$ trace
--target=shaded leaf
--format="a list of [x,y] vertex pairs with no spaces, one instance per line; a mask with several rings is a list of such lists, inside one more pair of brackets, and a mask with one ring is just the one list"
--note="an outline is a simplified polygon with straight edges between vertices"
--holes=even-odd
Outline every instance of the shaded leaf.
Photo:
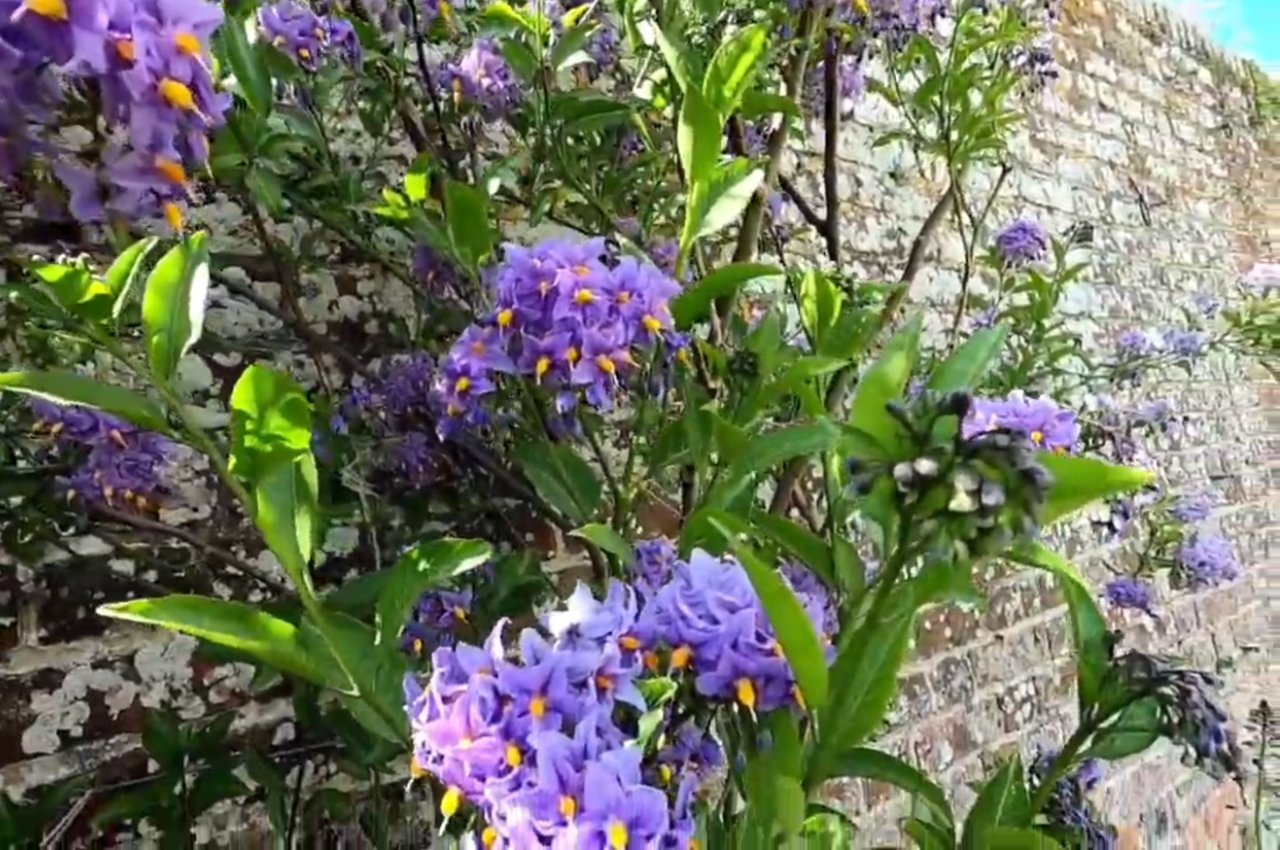
[[979,386],[981,380],[998,359],[1008,335],[1009,328],[1006,324],[991,328],[978,330],[958,349],[934,370],[927,387],[940,392],[959,390],[972,390]]
[[671,312],[676,328],[686,330],[707,317],[715,301],[726,296],[732,296],[748,281],[762,277],[780,276],[783,272],[776,266],[762,263],[742,262],[719,267],[680,293],[671,303]]
[[988,836],[998,827],[1028,828],[1032,825],[1033,814],[1030,799],[1025,782],[1025,774],[1020,757],[1016,756],[1003,762],[981,790],[966,820],[961,846],[965,850],[985,850],[989,847]]
[[394,644],[415,605],[425,591],[448,583],[451,579],[477,568],[487,561],[493,552],[487,543],[477,540],[440,539],[422,542],[412,547],[398,558],[378,598],[378,642],[386,644]]
[[893,337],[886,345],[880,356],[859,382],[850,413],[850,424],[865,432],[887,448],[893,449],[902,445],[904,438],[900,431],[901,427],[886,410],[887,403],[902,398],[918,352],[920,323],[917,319]]
[[172,378],[181,359],[201,336],[210,279],[206,234],[199,232],[188,237],[164,255],[148,276],[142,302],[142,316],[149,356],[153,373],[159,381],[166,383]]
[[599,507],[603,494],[601,483],[590,466],[567,445],[541,442],[528,442],[517,446],[513,453],[521,469],[533,483],[539,494],[574,523],[580,525],[588,521]]
[[580,537],[593,543],[600,549],[617,557],[624,567],[635,559],[635,554],[631,545],[610,526],[592,522],[573,531],[572,535]]
[[29,372],[0,372],[0,391],[11,391],[44,399],[58,404],[87,406],[116,416],[146,429],[162,432],[168,432],[167,420],[162,409],[147,397],[121,387],[102,383],[72,372]]

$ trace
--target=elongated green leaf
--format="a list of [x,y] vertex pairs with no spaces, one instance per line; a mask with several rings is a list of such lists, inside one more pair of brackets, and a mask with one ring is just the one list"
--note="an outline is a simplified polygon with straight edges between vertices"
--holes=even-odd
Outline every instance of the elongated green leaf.
[[[403,707],[403,680],[408,669],[406,657],[394,644],[378,644],[375,629],[342,613],[319,609],[315,612],[324,619],[320,625],[308,615],[301,624],[300,633],[303,644],[317,654],[327,653],[331,661],[331,680],[328,686],[340,691],[340,701],[360,724],[376,736],[403,746],[408,742],[408,723]],[[344,670],[352,676],[350,682],[345,682]]]
[[841,439],[841,429],[825,417],[812,423],[790,425],[753,437],[739,457],[727,459],[732,461],[721,482],[706,498],[706,503],[715,507],[724,507],[738,496],[756,474],[764,472],[793,457],[815,455],[832,449]]
[[992,365],[996,362],[1003,348],[1009,329],[1007,324],[974,332],[970,339],[934,370],[928,384],[928,388],[941,392],[976,388]]
[[158,242],[158,238],[153,236],[136,241],[122,252],[105,272],[103,281],[114,300],[112,308],[112,317],[117,319],[128,301],[129,296],[142,269],[144,259]]
[[409,616],[412,608],[426,590],[441,586],[451,579],[477,568],[490,558],[492,551],[489,544],[476,540],[441,539],[422,542],[414,546],[400,556],[391,570],[391,575],[380,593],[377,606],[379,643],[393,645]]
[[252,489],[256,506],[255,521],[270,549],[300,591],[309,592],[312,587],[309,566],[319,530],[318,483],[314,458],[310,452],[299,454],[286,450],[277,450],[255,458],[255,478]]
[[678,37],[670,35],[658,27],[654,27],[652,31],[656,43],[667,65],[681,92],[699,91],[697,72],[694,67],[689,49]]
[[543,498],[576,524],[586,523],[600,506],[603,493],[601,483],[589,465],[567,445],[541,442],[529,442],[517,446],[513,452],[517,462]]
[[899,425],[886,410],[887,403],[902,398],[918,353],[920,324],[917,319],[897,334],[888,342],[879,358],[870,368],[859,383],[851,408],[850,424],[862,430],[890,449],[901,446],[904,439]]
[[814,349],[818,354],[842,357],[847,357],[849,352],[839,350],[829,343],[830,337],[841,315],[846,296],[830,276],[817,270],[808,270],[800,282],[800,317],[806,331],[814,344]]
[[769,32],[765,24],[753,24],[731,34],[717,49],[707,70],[702,89],[707,102],[719,115],[722,123],[736,110],[746,91],[751,87],[761,60],[768,48]]
[[831,551],[824,540],[809,530],[783,517],[761,511],[752,515],[750,523],[756,534],[777,545],[816,574],[831,588],[837,587],[835,570]]
[[318,685],[325,685],[329,678],[323,666],[323,661],[304,650],[295,626],[244,603],[192,595],[172,595],[153,599],[140,599],[104,605],[98,608],[98,613],[106,617],[160,627],[190,635],[246,653],[265,664]]
[[590,56],[584,49],[589,39],[600,26],[596,21],[590,20],[572,25],[557,38],[549,56],[549,63],[552,69],[558,72],[566,70],[576,64],[582,64],[576,57],[585,56],[587,61],[593,61]]
[[777,266],[751,262],[743,262],[719,267],[685,290],[671,302],[671,313],[677,329],[686,330],[709,315],[711,307],[717,299],[735,294],[747,282],[756,278],[780,276],[782,272]]
[[495,236],[489,214],[487,196],[481,189],[455,181],[447,181],[444,190],[446,223],[451,243],[458,258],[467,268],[476,269],[494,248]]
[[64,310],[75,316],[95,324],[105,319],[110,313],[114,298],[107,285],[93,277],[84,266],[61,263],[41,263],[33,266],[31,270],[35,277],[44,284]]
[[587,540],[596,545],[600,549],[616,556],[624,566],[632,562],[635,556],[632,546],[610,526],[597,523],[591,523],[574,530],[572,534]]
[[1019,827],[999,826],[986,831],[982,845],[983,850],[1059,850],[1063,845],[1051,836],[1045,833],[1029,827]]
[[988,847],[987,836],[998,827],[1029,828],[1032,824],[1033,815],[1025,781],[1025,775],[1020,757],[1016,756],[1002,763],[990,780],[984,785],[966,820],[961,846],[965,850],[984,850]]
[[1109,496],[1136,490],[1151,483],[1155,479],[1152,473],[1136,468],[1114,465],[1093,458],[1042,452],[1037,455],[1038,462],[1049,472],[1053,480],[1045,503],[1040,512],[1040,522],[1045,525]]
[[217,37],[220,41],[227,61],[245,99],[254,112],[264,117],[270,114],[274,102],[272,77],[265,56],[248,40],[245,21],[228,20],[219,28]]
[[142,303],[142,317],[153,374],[159,381],[167,383],[174,375],[179,361],[199,338],[202,330],[210,278],[206,233],[198,232],[190,236],[165,254],[148,276]]
[[[680,112],[677,133],[677,144],[683,170],[691,192],[697,187],[705,186],[711,183],[717,159],[723,143],[722,124],[715,111],[697,89],[691,88],[685,92]],[[689,208],[696,207],[691,197]]]
[[1162,736],[1164,728],[1159,699],[1155,697],[1145,697],[1129,704],[1117,716],[1094,735],[1091,745],[1083,757],[1117,760],[1145,751]]
[[20,371],[0,373],[0,391],[11,391],[41,398],[64,405],[83,405],[112,414],[147,429],[163,432],[169,431],[164,411],[148,398],[124,388],[99,382],[72,372],[50,371]]
[[715,234],[737,221],[740,216],[763,181],[764,171],[759,168],[753,168],[751,162],[744,158],[738,158],[715,169],[706,185],[705,192],[701,194],[698,209],[686,219],[686,228],[693,229],[692,242]]
[[822,711],[828,699],[828,671],[821,643],[805,610],[778,571],[766,564],[750,546],[735,541],[731,524],[722,524],[722,518],[713,515],[710,519],[732,541],[731,547],[749,576],[786,658],[794,674],[807,710],[816,713]]
[[843,753],[833,762],[830,774],[819,781],[845,777],[860,777],[888,783],[908,792],[922,804],[923,820],[945,832],[951,838],[947,846],[954,846],[954,823],[952,811],[941,788],[913,766],[889,754],[868,748],[856,747]]
[[233,431],[231,461],[232,470],[238,475],[252,481],[254,477],[254,460],[260,454],[275,451],[296,454],[310,453],[312,430],[310,406],[301,388],[287,375],[254,363],[243,372],[234,386],[230,399]]
[[1110,662],[1109,638],[1106,622],[1094,599],[1093,594],[1085,580],[1070,562],[1038,541],[1019,543],[1005,554],[1010,560],[1049,571],[1057,577],[1059,586],[1069,607],[1072,633],[1077,665],[1077,686],[1082,717],[1097,702],[1105,673]]

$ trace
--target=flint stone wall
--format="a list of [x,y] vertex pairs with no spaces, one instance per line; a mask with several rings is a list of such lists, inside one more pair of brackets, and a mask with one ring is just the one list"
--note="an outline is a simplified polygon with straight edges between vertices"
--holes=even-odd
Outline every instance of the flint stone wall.
[[[1015,140],[1006,192],[990,221],[1033,215],[1059,235],[1079,221],[1094,224],[1090,271],[1065,299],[1073,325],[1098,347],[1129,327],[1154,328],[1180,321],[1179,307],[1201,290],[1226,297],[1241,271],[1280,254],[1280,144],[1259,127],[1236,61],[1215,52],[1188,26],[1136,2],[1068,1],[1057,46],[1064,74]],[[146,772],[139,738],[144,708],[170,706],[189,719],[233,708],[241,713],[233,735],[281,745],[294,737],[287,697],[249,693],[250,669],[198,659],[193,640],[102,623],[92,607],[161,579],[205,592],[245,594],[246,586],[178,540],[156,558],[152,539],[87,534],[36,566],[0,556],[0,788],[13,794],[105,764],[104,781],[123,781]],[[1119,616],[1130,645],[1184,656],[1226,675],[1234,717],[1242,719],[1262,695],[1280,693],[1274,626],[1280,535],[1280,386],[1240,358],[1215,355],[1190,378],[1172,373],[1140,389],[1145,398],[1165,397],[1190,418],[1187,429],[1155,447],[1159,467],[1174,488],[1213,490],[1222,502],[1213,519],[1236,545],[1246,576],[1232,586],[1198,594],[1163,591],[1160,620]],[[1069,635],[1062,598],[1043,574],[1027,572],[991,575],[986,609],[938,608],[921,619],[914,662],[903,676],[893,730],[881,745],[942,775],[961,809],[974,799],[970,788],[1002,750],[1060,744],[1074,726],[1074,691],[1069,669]],[[944,183],[918,171],[909,151],[897,145],[871,149],[875,129],[893,121],[891,107],[874,96],[859,108],[840,139],[843,250],[854,271],[869,278],[893,278]],[[1248,810],[1238,790],[1183,768],[1173,748],[1159,747],[1112,770],[1102,793],[1103,811],[1122,824],[1122,847],[1194,849],[1241,846],[1241,821]],[[182,380],[205,401],[201,414],[212,423],[224,420],[230,383],[246,360],[269,359],[314,384],[318,370],[279,319],[253,301],[278,301],[281,287],[258,258],[246,257],[212,288],[207,340],[183,363]],[[334,250],[302,275],[301,306],[312,326],[375,358],[377,336],[390,317],[412,313],[413,298],[401,283]],[[216,542],[270,572],[280,569],[249,535],[217,523],[223,512],[198,465],[190,464],[182,475],[182,504],[162,518],[204,533],[212,526]],[[833,799],[862,816],[864,838],[899,844],[895,825],[907,802],[886,786],[858,781],[832,788]],[[948,317],[959,291],[960,240],[944,225],[911,294]],[[232,199],[212,194],[193,217],[213,230],[214,248],[234,255],[252,242],[247,221]],[[1101,545],[1084,521],[1062,536],[1067,550],[1095,581],[1126,552]],[[784,168],[821,213],[821,130],[813,127],[810,150],[789,154]],[[356,570],[354,530],[337,528],[326,543],[327,570]],[[575,557],[546,529],[529,530],[555,564]],[[276,236],[297,242],[305,225],[278,226]],[[93,245],[43,244],[37,251],[92,250]],[[972,197],[995,177],[977,174]],[[147,542],[148,558],[134,557],[129,547]],[[229,826],[238,815],[225,809],[217,821]]]

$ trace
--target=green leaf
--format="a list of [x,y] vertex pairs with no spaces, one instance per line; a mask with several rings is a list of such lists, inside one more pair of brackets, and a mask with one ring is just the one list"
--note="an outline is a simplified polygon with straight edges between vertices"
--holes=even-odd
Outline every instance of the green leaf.
[[705,192],[700,193],[698,208],[687,212],[685,235],[692,229],[689,243],[715,234],[737,221],[740,216],[763,181],[764,169],[753,168],[751,161],[744,158],[738,158],[716,168],[706,186]]
[[761,60],[768,48],[769,30],[765,24],[757,23],[743,28],[735,32],[722,42],[713,56],[702,85],[702,91],[709,106],[719,114],[722,124],[737,108],[745,92],[751,87]]
[[1081,758],[1099,758],[1109,760],[1118,760],[1144,751],[1156,742],[1164,732],[1160,700],[1156,697],[1148,696],[1130,703],[1117,716],[1094,735],[1090,747]]
[[168,426],[164,411],[150,399],[125,388],[99,382],[72,372],[59,372],[20,371],[0,373],[0,391],[10,391],[40,398],[63,405],[84,405],[119,417],[146,429],[168,433]]
[[253,495],[256,506],[254,519],[265,541],[300,592],[310,593],[312,586],[309,567],[319,529],[318,482],[314,457],[310,452],[299,454],[286,450],[276,450],[256,458]]
[[1010,560],[1049,571],[1055,575],[1070,611],[1072,634],[1077,666],[1077,685],[1081,715],[1085,716],[1098,699],[1105,674],[1110,662],[1109,636],[1106,622],[1094,599],[1093,593],[1084,579],[1070,562],[1038,541],[1018,543],[1005,554]]
[[751,516],[751,528],[757,535],[774,543],[817,575],[831,588],[837,587],[837,580],[831,551],[824,540],[809,530],[786,518],[759,510]]
[[570,534],[580,537],[593,543],[600,549],[617,557],[623,566],[631,563],[636,556],[631,545],[610,526],[597,523],[591,523],[575,530]]
[[584,49],[590,36],[599,28],[599,24],[592,19],[574,25],[564,31],[556,40],[550,52],[548,60],[551,68],[558,72],[566,70],[577,64],[582,64],[580,57],[585,56],[588,62],[594,61]]
[[444,188],[445,212],[447,228],[451,244],[460,262],[468,269],[477,269],[493,250],[495,235],[490,219],[487,196],[481,189],[455,181],[447,181]]
[[143,261],[147,255],[159,241],[157,237],[152,236],[137,241],[121,252],[105,273],[103,281],[113,298],[112,317],[118,318],[124,307],[143,266]]
[[1016,755],[1003,763],[981,790],[966,820],[961,846],[965,850],[984,850],[988,847],[987,838],[991,831],[998,827],[1028,828],[1032,825],[1033,814],[1030,800],[1025,783],[1025,776],[1021,758]]
[[[792,670],[808,711],[815,713],[822,711],[827,702],[829,682],[826,662],[821,643],[804,608],[777,570],[770,567],[748,545],[732,542],[732,548],[748,575],[773,628],[786,659]],[[718,527],[727,538],[734,542],[733,526],[724,524],[719,516],[711,515],[710,522]]]
[[[722,124],[715,111],[697,89],[690,88],[685,93],[680,112],[677,133],[677,145],[682,167],[690,190],[690,198],[687,208],[686,216],[699,205],[694,200],[696,187],[703,187],[710,183],[723,142]],[[686,223],[685,232],[696,232],[696,228],[690,229]]]
[[487,20],[502,24],[515,29],[522,30],[537,38],[540,31],[538,23],[533,16],[515,8],[504,0],[496,0],[485,5],[482,17]]
[[246,101],[255,113],[264,117],[270,114],[274,102],[272,77],[264,55],[249,42],[246,31],[249,22],[232,19],[219,28],[217,37],[221,44],[225,57]]
[[686,94],[691,91],[699,91],[695,78],[695,73],[690,56],[690,51],[679,38],[674,38],[670,36],[660,28],[653,27],[653,36],[666,63],[681,92]]
[[857,747],[840,754],[832,765],[832,771],[820,781],[846,777],[861,777],[891,784],[909,793],[921,804],[922,820],[943,831],[949,837],[948,846],[954,847],[954,821],[952,811],[941,788],[916,768],[896,757],[873,749]]
[[887,403],[902,398],[918,353],[920,322],[916,319],[891,339],[886,345],[880,356],[861,379],[851,407],[850,423],[868,434],[887,448],[893,450],[903,445],[904,437],[900,432],[901,427],[886,410]]
[[[303,645],[312,648],[316,654],[327,653],[330,659],[331,676],[330,687],[340,691],[339,701],[367,731],[389,742],[402,745],[408,742],[408,721],[403,708],[403,681],[408,668],[406,657],[394,643],[377,643],[377,631],[367,624],[341,613],[318,609],[314,613],[323,618],[321,623],[310,617],[303,620],[300,630]],[[343,669],[351,675],[350,683],[344,681]]]
[[492,551],[488,544],[477,540],[463,540],[446,538],[418,543],[400,556],[391,570],[391,575],[380,593],[377,605],[378,621],[378,643],[393,645],[410,615],[410,611],[425,591],[445,584],[452,579],[480,566],[491,557]]
[[800,782],[792,776],[778,775],[775,780],[773,790],[776,797],[775,812],[776,821],[784,836],[797,836],[805,826],[806,798]]
[[1009,332],[1007,324],[980,330],[971,335],[970,339],[935,369],[927,387],[940,392],[959,390],[972,390],[980,385],[982,379],[999,357]]
[[982,845],[982,850],[1059,850],[1063,845],[1051,836],[1041,831],[1027,827],[999,826],[986,831]]
[[794,457],[820,454],[833,448],[841,438],[841,429],[826,418],[814,422],[788,425],[752,438],[745,453],[731,464],[723,477],[723,481],[707,498],[707,503],[722,507],[734,497],[753,475],[766,471]]
[[176,716],[172,712],[152,709],[147,711],[144,717],[142,740],[144,749],[155,760],[162,770],[169,770],[181,765],[184,753],[184,741],[183,734]]
[[717,268],[680,293],[671,303],[671,312],[676,328],[686,330],[709,315],[713,304],[720,298],[734,295],[745,282],[758,278],[781,276],[782,272],[777,266],[751,262],[735,263]]
[[318,685],[325,685],[330,678],[318,659],[304,650],[296,626],[244,603],[192,595],[173,595],[152,599],[139,599],[100,606],[97,611],[101,616],[165,628],[244,652],[264,664]]
[[373,614],[382,591],[391,579],[392,566],[359,576],[345,583],[326,594],[323,598],[324,606],[330,610],[341,612],[362,619]]
[[41,263],[33,266],[31,270],[35,277],[44,284],[64,310],[73,315],[93,323],[99,323],[108,316],[113,303],[113,296],[106,284],[97,280],[83,266],[58,263]]
[[142,317],[153,375],[163,383],[168,383],[174,375],[179,361],[199,338],[201,334],[210,278],[206,234],[198,231],[166,253],[148,276],[142,302]]
[[738,112],[743,119],[752,119],[774,114],[780,113],[792,118],[800,118],[800,112],[794,101],[786,96],[773,93],[752,90],[743,93]]
[[1117,494],[1136,490],[1151,483],[1155,479],[1152,473],[1136,468],[1114,465],[1092,458],[1073,455],[1062,455],[1050,452],[1039,452],[1037,462],[1051,474],[1052,481],[1046,501],[1040,512],[1040,523],[1047,525],[1094,502]]
[[248,787],[227,768],[213,768],[198,775],[192,784],[188,800],[190,816],[201,814],[219,802],[240,797],[248,793]]
[[514,450],[515,459],[525,474],[533,483],[540,495],[576,525],[585,524],[599,508],[603,493],[601,483],[592,468],[567,445],[539,442],[520,443]]
[[799,301],[800,318],[809,337],[813,340],[815,353],[847,358],[849,352],[840,350],[831,344],[832,332],[839,321],[846,296],[830,276],[817,270],[805,271],[799,287],[800,296]]
[[242,373],[233,388],[230,399],[232,415],[232,439],[231,468],[238,475],[252,481],[254,477],[254,460],[260,454],[279,450],[287,454],[310,453],[312,430],[310,404],[300,387],[288,375],[254,363]]
[[430,179],[432,168],[432,155],[428,152],[419,155],[410,166],[403,180],[404,193],[408,200],[414,203],[420,204],[426,201],[429,195]]

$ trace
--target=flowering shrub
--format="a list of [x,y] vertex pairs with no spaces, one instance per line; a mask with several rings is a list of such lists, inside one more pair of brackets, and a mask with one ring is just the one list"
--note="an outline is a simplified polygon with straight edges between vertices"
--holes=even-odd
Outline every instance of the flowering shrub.
[[[1191,593],[1237,579],[1242,570],[1204,495],[1167,492],[1148,446],[1184,429],[1171,405],[1131,397],[1165,368],[1192,370],[1213,350],[1248,350],[1275,362],[1275,270],[1254,271],[1231,304],[1198,298],[1177,327],[1123,331],[1096,357],[1059,317],[1063,292],[1086,271],[1073,247],[1032,218],[987,222],[1005,180],[1009,132],[1057,75],[1047,37],[1057,12],[1049,2],[928,2],[617,4],[187,4],[27,0],[0,16],[0,85],[15,109],[0,118],[0,173],[61,203],[82,226],[106,225],[121,244],[114,261],[25,262],[29,279],[5,289],[5,322],[21,326],[25,369],[0,373],[0,404],[32,425],[11,454],[54,473],[19,501],[41,519],[25,542],[57,540],[54,507],[88,521],[189,538],[256,586],[235,599],[175,592],[165,584],[101,606],[100,615],[182,631],[290,689],[300,725],[341,737],[340,765],[377,815],[361,821],[375,845],[392,840],[385,776],[407,772],[413,783],[399,801],[452,839],[483,847],[706,848],[849,845],[850,813],[823,805],[827,783],[858,777],[893,783],[916,800],[902,828],[919,847],[1115,846],[1116,832],[1088,800],[1106,762],[1130,757],[1166,737],[1214,776],[1241,776],[1242,765],[1211,675],[1123,646],[1097,602],[1159,618],[1164,582]],[[984,567],[998,560],[1048,572],[1066,600],[1073,639],[1078,726],[1051,751],[1000,761],[962,819],[933,777],[877,748],[924,607],[981,598]],[[205,232],[186,233],[181,205],[204,188],[238,199],[280,300],[261,299],[316,362],[314,387],[258,362],[237,375],[225,423],[197,415],[179,369],[201,341],[209,287],[223,260]],[[841,124],[874,93],[903,119],[880,138],[939,164],[948,178],[895,285],[857,280],[845,266],[836,154]],[[109,808],[100,821],[148,819],[183,840],[200,808],[247,792],[210,736],[157,726],[146,738],[166,766],[142,795]],[[302,308],[303,270],[329,262],[322,243],[410,288],[414,299],[365,353],[316,329]],[[254,526],[289,584],[163,520],[175,443],[206,458],[222,521]],[[932,236],[950,217],[961,231],[961,296],[933,337],[908,295]],[[1052,527],[1087,510],[1100,533],[1141,551],[1097,589],[1049,545]],[[782,172],[784,153],[807,119],[824,134],[823,203],[815,206]],[[264,758],[242,757],[285,844],[301,835],[300,796]],[[526,529],[534,518],[581,549],[571,588],[543,570]],[[358,528],[349,576],[320,562],[327,529]],[[88,122],[95,142],[72,151],[59,132]],[[670,539],[651,536],[653,515],[671,516]],[[821,269],[803,255],[806,239],[827,254]],[[188,793],[187,764],[210,766]],[[308,234],[293,244],[275,235],[282,225]],[[356,134],[355,153],[338,149],[338,134]],[[414,152],[389,160],[389,139]]]

